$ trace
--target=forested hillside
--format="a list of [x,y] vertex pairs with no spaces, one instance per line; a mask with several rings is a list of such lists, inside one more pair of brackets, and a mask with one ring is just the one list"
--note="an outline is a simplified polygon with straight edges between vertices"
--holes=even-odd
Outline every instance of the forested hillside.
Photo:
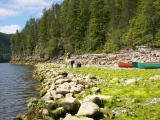
[[27,56],[31,56],[38,55],[42,57],[46,56],[50,58],[59,55],[64,55],[67,51],[75,54],[94,53],[108,53],[117,51],[121,49],[130,48],[134,48],[138,45],[144,45],[149,46],[160,47],[160,0],[65,0],[60,4],[53,4],[50,9],[44,9],[43,14],[39,19],[31,18],[27,21],[25,27],[21,32],[17,31],[15,35],[11,39],[12,57],[19,55]]
[[11,58],[10,59],[11,54],[10,43],[10,39],[11,35],[2,33],[0,33],[0,63],[7,62],[9,62]]

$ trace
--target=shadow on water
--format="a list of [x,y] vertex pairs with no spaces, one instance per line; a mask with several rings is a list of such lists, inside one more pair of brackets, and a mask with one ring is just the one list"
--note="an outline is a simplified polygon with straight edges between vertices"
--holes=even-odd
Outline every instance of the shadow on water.
[[27,107],[26,109],[27,103],[26,101],[32,97],[38,97],[38,92],[36,91],[36,87],[38,83],[38,81],[37,81],[32,78],[33,66],[25,65],[13,65],[6,63],[0,63],[0,97],[0,120],[10,120],[17,115],[21,113],[23,113],[22,114],[27,112]]

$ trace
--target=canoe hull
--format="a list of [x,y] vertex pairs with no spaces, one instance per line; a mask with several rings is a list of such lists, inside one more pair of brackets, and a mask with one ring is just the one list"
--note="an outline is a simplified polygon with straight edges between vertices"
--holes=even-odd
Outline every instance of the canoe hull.
[[156,63],[142,63],[138,62],[138,68],[145,69],[153,69],[160,68],[160,64]]
[[132,64],[131,63],[119,62],[118,63],[118,67],[128,68],[132,68]]
[[132,66],[135,68],[138,68],[138,62],[132,62]]

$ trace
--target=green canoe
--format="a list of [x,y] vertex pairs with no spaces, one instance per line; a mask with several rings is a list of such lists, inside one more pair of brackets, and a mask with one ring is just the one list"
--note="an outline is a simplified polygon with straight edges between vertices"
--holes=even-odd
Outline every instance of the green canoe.
[[138,68],[145,69],[153,69],[160,68],[160,63],[144,63],[138,62]]
[[138,62],[132,62],[133,69],[134,68],[138,68]]

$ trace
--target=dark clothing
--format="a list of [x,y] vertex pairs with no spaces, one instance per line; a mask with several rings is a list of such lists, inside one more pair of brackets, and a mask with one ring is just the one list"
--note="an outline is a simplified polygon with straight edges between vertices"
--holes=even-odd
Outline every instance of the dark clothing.
[[77,62],[77,68],[80,68],[81,67],[81,63],[79,62]]
[[71,67],[73,68],[73,65],[75,61],[73,60],[75,59],[70,58],[70,61],[69,59]]
[[71,60],[70,62],[71,64],[72,69],[73,68],[74,60]]

